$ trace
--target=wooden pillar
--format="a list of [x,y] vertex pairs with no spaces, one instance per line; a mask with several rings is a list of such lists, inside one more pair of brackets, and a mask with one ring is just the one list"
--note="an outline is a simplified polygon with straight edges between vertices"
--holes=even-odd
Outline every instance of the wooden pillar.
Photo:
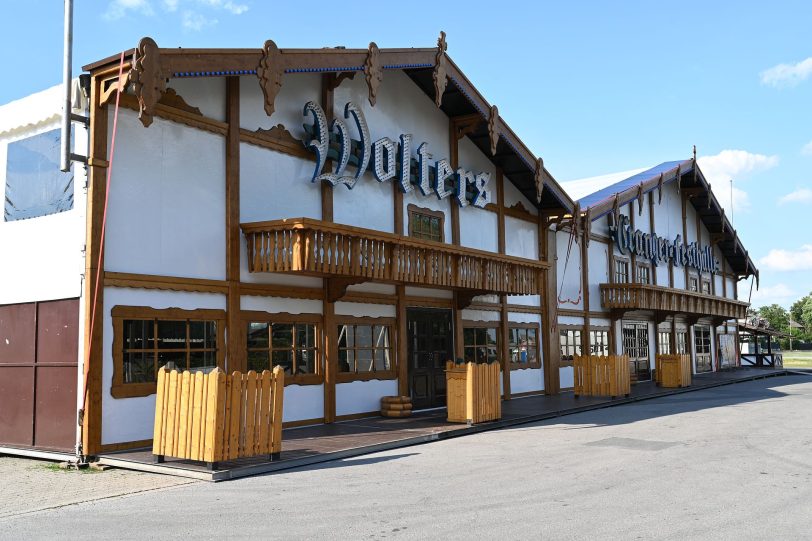
[[[687,231],[687,195],[684,190],[681,193],[682,216],[683,234],[683,244],[687,244],[688,240]],[[684,289],[689,289],[689,282],[688,280],[689,276],[688,267],[683,260],[683,268],[685,285]],[[676,250],[680,247],[675,247]]]
[[[650,229],[650,233],[652,237],[656,234],[655,223],[654,200],[654,193],[652,190],[648,195],[649,207]],[[654,286],[658,284],[657,275],[657,266],[652,261],[651,272],[651,282]]]
[[[454,350],[455,360],[458,358],[464,358],[464,342],[462,324],[462,316],[458,299],[458,292],[454,291],[453,296],[452,313],[454,337]],[[456,124],[454,119],[449,118],[449,158],[451,167],[455,170],[459,167],[459,149],[458,144],[459,138]],[[455,246],[460,246],[460,220],[459,215],[460,211],[459,206],[452,201],[448,202],[450,207],[451,229],[452,235],[451,244]]]
[[[503,382],[503,396],[505,400],[509,400],[511,396],[509,337],[508,315],[507,304],[507,295],[500,295],[500,339],[501,361]],[[504,192],[504,178],[502,168],[497,166],[496,171],[497,209],[498,235],[498,248],[499,254],[504,255],[506,251],[506,234]]]
[[[103,256],[104,247],[101,242],[107,171],[108,108],[100,104],[101,83],[97,77],[93,77],[91,84],[90,109],[90,134],[86,221],[85,277],[83,293],[84,313],[84,343],[85,361],[83,369],[86,389],[83,406],[82,437],[83,454],[87,456],[98,454],[101,447],[102,409],[103,323],[104,319]],[[98,265],[101,252],[102,266],[101,273]],[[91,331],[91,321],[95,305],[95,316]],[[102,282],[97,286],[97,272]]]
[[[581,350],[583,355],[591,355],[590,327],[591,323],[589,314],[590,306],[589,273],[588,243],[589,237],[590,224],[586,224],[586,217],[581,228],[582,233],[581,252],[581,272],[583,311],[583,330],[581,336]],[[580,220],[581,216],[576,216],[575,219]]]
[[397,339],[398,392],[400,396],[409,396],[408,373],[408,339],[407,316],[405,293],[405,285],[396,285],[397,303],[396,307],[397,313]]
[[246,348],[243,325],[241,318],[240,288],[240,119],[239,76],[226,77],[226,120],[228,124],[226,139],[225,171],[226,179],[226,277],[228,285],[227,304],[227,371],[237,370],[245,371],[247,367]]
[[[331,423],[335,421],[336,413],[336,380],[338,372],[338,335],[335,317],[335,304],[327,299],[327,279],[322,279],[325,294],[322,308],[323,312],[324,368],[324,423]],[[336,76],[332,73],[322,74],[321,99],[321,106],[325,113],[328,123],[332,121],[334,114],[334,96],[332,84]],[[321,198],[322,218],[323,222],[332,222],[334,218],[333,207],[333,188],[326,183],[322,182],[321,189]],[[325,171],[332,167],[332,160],[327,160],[325,164]]]
[[543,247],[543,252],[539,255],[550,264],[549,269],[542,271],[542,277],[543,291],[541,300],[542,308],[542,330],[541,337],[543,341],[544,361],[543,369],[545,388],[545,394],[558,394],[560,390],[560,353],[558,322],[557,264],[556,257],[556,233],[550,230],[545,218],[540,213],[539,230],[540,237],[544,236]]
[[[637,271],[636,262],[637,264],[636,254],[634,250],[630,250],[630,270],[629,283],[638,283]],[[629,210],[630,226],[633,235],[635,230],[635,223],[634,200],[629,203],[628,210]]]

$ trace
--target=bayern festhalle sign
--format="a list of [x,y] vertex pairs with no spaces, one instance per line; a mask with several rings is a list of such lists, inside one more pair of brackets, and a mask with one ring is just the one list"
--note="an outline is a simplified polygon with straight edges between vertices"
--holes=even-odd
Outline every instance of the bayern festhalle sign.
[[720,261],[714,256],[711,246],[701,247],[697,241],[689,244],[683,242],[681,235],[677,235],[673,241],[660,237],[655,234],[645,233],[639,230],[633,231],[630,225],[630,220],[627,216],[619,215],[618,224],[609,226],[610,237],[614,240],[618,249],[621,254],[632,253],[639,257],[651,260],[654,265],[659,265],[661,261],[667,263],[672,261],[675,266],[685,266],[697,269],[700,272],[709,272],[715,275],[720,269]]
[[[317,103],[310,101],[304,107],[303,113],[305,117],[312,115],[314,125],[304,125],[305,131],[313,139],[306,143],[307,148],[315,152],[317,159],[312,182],[325,182],[332,186],[342,184],[352,189],[364,173],[370,168],[377,182],[386,182],[394,179],[404,194],[416,189],[424,195],[434,194],[440,199],[452,197],[461,208],[470,205],[483,208],[492,200],[489,188],[490,173],[469,171],[462,168],[453,169],[447,158],[434,160],[427,143],[423,142],[416,149],[414,158],[412,154],[413,134],[400,134],[398,143],[385,136],[373,142],[363,112],[352,101],[345,104],[343,118],[337,115],[328,128],[326,114]],[[323,173],[331,147],[331,141],[337,143],[338,150],[329,157],[335,161],[334,171]],[[347,122],[351,117],[361,140],[352,140]],[[355,174],[347,174],[348,165],[356,168]]]

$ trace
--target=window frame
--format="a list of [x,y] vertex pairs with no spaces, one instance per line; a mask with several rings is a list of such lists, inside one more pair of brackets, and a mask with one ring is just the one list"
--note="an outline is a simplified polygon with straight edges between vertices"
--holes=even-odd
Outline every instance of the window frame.
[[[562,333],[577,332],[581,332],[576,340],[573,334],[574,343],[572,344],[573,350],[573,357],[576,355],[584,355],[581,350],[583,341],[583,334],[584,330],[583,326],[571,325],[559,325],[559,340],[557,345],[560,351],[562,346],[561,343],[561,339]],[[574,360],[564,360],[565,355],[561,352],[559,362],[559,367],[570,367],[574,365]],[[568,342],[567,347],[570,347]],[[576,348],[578,351],[576,354]]]
[[111,311],[111,315],[113,330],[113,368],[111,394],[115,399],[151,396],[157,392],[157,381],[153,382],[125,383],[123,379],[124,375],[124,345],[123,338],[124,330],[123,325],[125,320],[202,321],[214,321],[216,325],[216,365],[221,369],[225,369],[225,334],[226,314],[225,310],[209,309],[202,309],[186,310],[177,308],[157,309],[149,307],[115,305]]
[[[444,227],[445,223],[445,216],[444,212],[430,209],[425,207],[420,207],[414,204],[409,204],[407,207],[408,225],[407,229],[409,238],[411,238],[433,242],[445,243]],[[414,235],[414,224],[413,217],[418,216],[425,216],[431,219],[439,219],[439,239],[436,239],[424,236]]]
[[[605,342],[601,345],[605,346],[606,354],[600,353],[590,351],[590,355],[599,356],[607,356],[612,355],[611,340],[611,331],[610,327],[600,326],[590,326],[588,333],[590,349],[594,349],[597,340],[594,340],[598,333],[605,334]],[[601,342],[604,342],[602,339]]]
[[490,347],[486,344],[482,345],[475,344],[472,346],[466,346],[465,341],[465,329],[469,328],[474,329],[494,329],[496,337],[496,362],[502,364],[502,360],[501,358],[503,354],[502,348],[501,321],[484,321],[462,320],[462,344],[463,360],[467,359],[466,354],[466,348]]
[[534,329],[536,332],[536,342],[535,346],[536,352],[536,362],[516,363],[509,361],[509,369],[514,370],[531,369],[529,368],[540,369],[541,367],[541,349],[540,342],[541,336],[540,325],[536,323],[515,323],[509,322],[508,327],[508,351],[509,359],[513,359],[510,355],[510,350],[511,346],[510,341],[511,333],[509,332],[513,329]]
[[[703,277],[701,277],[699,284],[699,293],[706,294],[704,295],[712,296],[713,294],[712,288],[711,279]],[[707,286],[707,291],[705,291],[705,286]]]
[[[335,355],[335,363],[338,364],[339,350],[338,339],[340,335],[338,328],[344,325],[367,325],[371,326],[380,325],[388,327],[390,340],[391,364],[390,370],[362,372],[346,372],[336,369],[336,383],[347,383],[357,381],[386,380],[397,380],[399,371],[397,323],[396,318],[388,318],[337,316],[333,323],[336,327]],[[374,334],[372,349],[374,350]],[[355,349],[368,349],[366,348],[351,348]]]
[[[629,257],[615,256],[613,257],[612,282],[616,284],[626,284],[631,283],[629,275],[631,264]],[[618,266],[621,262],[625,267],[625,281],[618,281]]]
[[[650,264],[642,263],[637,264],[636,272],[635,281],[640,284],[647,285],[653,285],[652,274],[652,268]],[[643,282],[641,278],[641,273],[644,269],[647,273],[647,281]]]
[[[285,374],[285,386],[292,385],[315,385],[323,383],[325,370],[324,361],[324,331],[322,325],[322,314],[306,314],[272,313],[261,311],[241,311],[241,318],[243,322],[243,329],[247,331],[247,326],[251,323],[286,324],[311,324],[316,326],[316,372],[312,374]],[[246,370],[249,350],[246,333],[244,344],[246,356]],[[273,349],[270,341],[267,350],[269,354],[269,363],[272,363],[270,353]],[[251,351],[260,351],[262,348],[251,348]],[[293,350],[297,349],[294,344]],[[273,369],[272,364],[269,369]]]
[[[700,280],[698,274],[694,272],[689,272],[686,284],[686,290],[693,293],[701,293],[700,284]],[[692,289],[692,280],[696,282],[696,290]]]

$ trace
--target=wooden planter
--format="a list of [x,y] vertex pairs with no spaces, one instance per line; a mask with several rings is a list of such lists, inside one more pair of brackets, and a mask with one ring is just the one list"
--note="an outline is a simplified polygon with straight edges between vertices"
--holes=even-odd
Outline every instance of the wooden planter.
[[461,422],[472,424],[501,419],[500,368],[499,363],[484,364],[468,363],[458,365],[448,361],[446,371],[447,393],[447,421],[452,422]]
[[278,366],[271,371],[226,374],[218,368],[209,373],[169,370],[161,368],[158,373],[153,446],[156,462],[162,462],[166,456],[205,462],[210,469],[216,469],[218,461],[268,454],[272,460],[278,459],[281,450],[284,379],[284,370]]
[[690,386],[692,381],[692,364],[690,355],[657,355],[655,359],[655,375],[657,384],[663,387],[672,388]]
[[573,364],[574,376],[574,393],[576,397],[581,395],[592,396],[609,396],[613,398],[623,396],[629,396],[630,388],[629,357],[624,355],[610,355],[608,356],[574,356]]

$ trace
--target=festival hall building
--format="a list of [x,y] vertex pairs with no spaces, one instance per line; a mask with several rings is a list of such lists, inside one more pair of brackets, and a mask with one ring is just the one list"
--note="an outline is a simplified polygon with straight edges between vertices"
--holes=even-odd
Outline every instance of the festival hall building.
[[694,158],[664,163],[651,168],[563,183],[563,187],[577,200],[575,213],[583,216],[580,232],[568,224],[556,228],[558,301],[558,317],[561,351],[560,371],[561,389],[573,386],[572,357],[588,351],[593,355],[622,354],[629,355],[631,382],[651,380],[657,354],[691,354],[693,373],[709,372],[739,366],[737,320],[745,317],[748,304],[737,300],[739,280],[758,275],[757,270]]
[[448,56],[443,33],[435,47],[400,49],[279,49],[271,40],[258,49],[163,49],[146,37],[133,49],[86,66],[73,91],[73,168],[59,173],[60,88],[55,88],[0,107],[0,171],[5,203],[0,239],[7,263],[0,268],[0,448],[69,451],[85,456],[148,445],[153,435],[157,370],[166,365],[197,371],[259,371],[279,365],[285,369],[284,418],[286,428],[378,415],[381,396],[409,396],[415,410],[446,406],[446,361],[499,361],[504,400],[572,388],[571,358],[582,351],[629,353],[635,381],[649,379],[655,352],[691,351],[697,372],[735,365],[735,318],[743,316],[746,304],[736,301],[737,280],[757,272],[693,160],[666,164],[597,190],[582,191],[576,204]]

